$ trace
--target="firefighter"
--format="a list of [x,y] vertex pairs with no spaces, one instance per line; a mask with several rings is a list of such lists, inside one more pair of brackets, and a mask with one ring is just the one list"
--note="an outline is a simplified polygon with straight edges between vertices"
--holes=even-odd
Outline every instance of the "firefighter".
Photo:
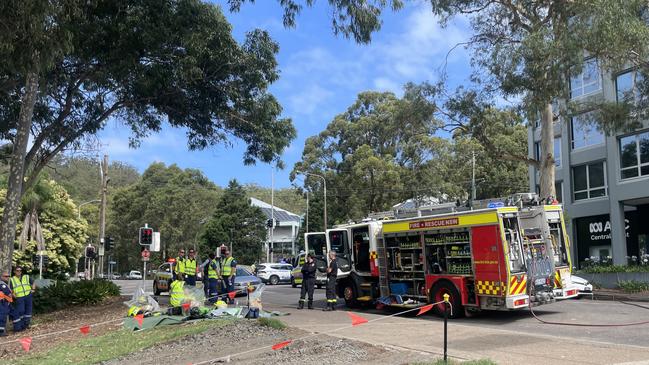
[[297,309],[303,309],[306,295],[308,292],[308,309],[313,309],[313,298],[315,282],[316,270],[316,266],[313,258],[310,253],[306,258],[307,261],[303,264],[301,269],[302,277],[302,281],[301,292],[298,307]]
[[195,257],[195,253],[193,249],[189,249],[188,257],[184,259],[184,272],[185,282],[187,285],[194,286],[196,285],[197,263]]
[[334,311],[337,300],[336,291],[336,283],[338,267],[337,266],[336,255],[336,251],[329,251],[329,257],[330,263],[326,270],[327,276],[326,293],[327,303],[327,307],[322,310],[324,311]]
[[32,292],[37,288],[28,274],[22,274],[22,268],[18,265],[14,270],[14,275],[9,282],[15,299],[12,317],[13,317],[13,326],[15,333],[29,328],[32,315]]
[[208,297],[210,303],[215,303],[218,299],[218,292],[220,272],[219,262],[216,259],[214,253],[210,253],[209,256],[210,261],[207,265],[208,289]]
[[177,278],[178,274],[184,274],[185,270],[184,262],[185,258],[185,253],[184,249],[181,248],[179,251],[179,255],[175,260],[173,272],[173,277],[174,281]]
[[178,273],[175,280],[170,284],[170,288],[169,297],[170,295],[169,304],[170,308],[168,310],[168,314],[173,315],[177,315],[182,313],[182,309],[181,306],[185,299],[184,288],[185,282],[182,273]]
[[[223,256],[221,267],[221,275],[223,282],[223,293],[229,293],[234,291],[234,282],[236,275],[236,267],[237,263],[231,255],[226,246],[222,246],[222,250]],[[230,304],[234,302],[234,299],[229,299]]]
[[0,336],[3,337],[7,335],[6,325],[7,317],[10,312],[10,305],[13,301],[12,292],[8,284],[9,284],[10,276],[8,271],[3,271],[1,276],[0,287]]

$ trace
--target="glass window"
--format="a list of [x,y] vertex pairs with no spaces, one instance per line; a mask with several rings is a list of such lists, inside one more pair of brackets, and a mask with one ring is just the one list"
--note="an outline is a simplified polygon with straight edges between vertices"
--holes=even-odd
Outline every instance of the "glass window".
[[635,103],[639,101],[642,96],[640,90],[639,85],[643,79],[643,75],[636,70],[632,70],[621,74],[617,76],[616,81],[616,89],[617,101],[620,102],[622,101]]
[[322,256],[326,255],[326,237],[324,233],[320,234],[311,234],[307,235],[307,242],[308,252],[317,256]]
[[649,175],[649,132],[645,132],[638,134],[619,138],[621,178],[625,179]]
[[349,247],[347,239],[347,231],[329,231],[329,237],[331,248],[335,252],[340,255],[348,254],[348,247]]
[[571,98],[575,98],[587,95],[601,90],[601,75],[597,59],[593,58],[585,60],[580,74],[572,76],[570,80]]
[[562,189],[563,185],[562,182],[557,182],[556,184],[555,182],[556,198],[561,204],[563,201],[563,194]]
[[594,112],[588,112],[582,114],[576,115],[571,118],[572,144],[572,149],[584,148],[585,147],[604,143],[604,136],[597,128]]
[[591,164],[578,166],[573,167],[573,182],[574,200],[580,200],[606,196],[607,192],[605,166],[604,162],[600,162]]

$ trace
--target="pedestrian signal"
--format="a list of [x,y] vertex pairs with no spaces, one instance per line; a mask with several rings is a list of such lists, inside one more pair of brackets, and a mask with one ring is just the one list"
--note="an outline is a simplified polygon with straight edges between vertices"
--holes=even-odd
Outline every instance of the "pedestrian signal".
[[89,259],[94,259],[96,256],[95,247],[91,246],[87,246],[85,249],[85,257]]
[[151,245],[153,241],[153,229],[151,228],[145,227],[141,227],[139,230],[139,244],[142,245]]

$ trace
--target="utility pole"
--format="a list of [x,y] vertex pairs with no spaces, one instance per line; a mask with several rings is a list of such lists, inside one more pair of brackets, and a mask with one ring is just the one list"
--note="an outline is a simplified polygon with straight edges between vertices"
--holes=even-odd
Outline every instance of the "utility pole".
[[306,225],[305,229],[305,233],[308,233],[309,231],[309,192],[307,188],[306,193],[306,205],[307,203],[306,210],[306,217],[305,221]]
[[274,216],[274,180],[275,166],[273,166],[273,168],[271,178],[271,222],[270,233],[269,248],[267,254],[267,262],[273,262],[272,257],[273,241],[275,221]]
[[109,180],[108,175],[108,155],[104,155],[103,160],[101,164],[101,198],[100,213],[99,242],[99,246],[98,250],[99,256],[99,273],[103,274],[103,259],[104,255],[105,233],[105,223],[107,196],[107,185]]

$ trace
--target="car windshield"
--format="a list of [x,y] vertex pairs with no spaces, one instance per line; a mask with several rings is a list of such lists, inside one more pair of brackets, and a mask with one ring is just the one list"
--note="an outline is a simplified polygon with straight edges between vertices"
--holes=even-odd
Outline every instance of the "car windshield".
[[245,269],[240,267],[237,267],[236,270],[236,276],[251,276],[254,275]]

